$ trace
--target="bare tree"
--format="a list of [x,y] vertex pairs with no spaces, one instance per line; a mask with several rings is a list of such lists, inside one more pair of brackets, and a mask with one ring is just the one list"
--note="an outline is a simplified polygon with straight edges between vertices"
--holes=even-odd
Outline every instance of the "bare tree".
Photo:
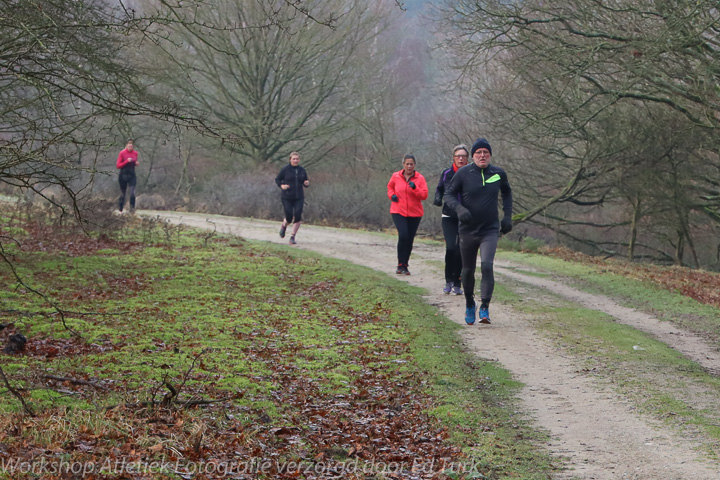
[[[493,1],[452,0],[444,6],[445,48],[458,55],[459,83],[470,96],[476,115],[503,143],[513,160],[508,170],[520,179],[518,220],[539,221],[570,240],[606,254],[636,253],[640,240],[661,259],[668,257],[685,264],[683,252],[689,247],[695,264],[702,262],[694,239],[709,225],[717,231],[719,207],[716,147],[720,144],[720,104],[717,100],[720,57],[717,37],[720,13],[714,4],[685,1],[655,2],[581,0],[570,3],[553,0],[512,3]],[[633,206],[625,220],[616,214],[628,202]],[[677,222],[661,236],[656,232],[672,218]],[[710,240],[703,250],[716,252],[717,240]],[[626,181],[633,173],[644,176],[646,181]],[[625,241],[613,232],[630,229]],[[681,174],[691,167],[693,175]]]
[[55,184],[74,199],[77,189],[70,186],[70,181],[87,170],[79,166],[77,158],[87,151],[106,147],[115,126],[126,117],[149,116],[219,137],[230,137],[206,123],[203,112],[184,110],[177,101],[156,95],[147,76],[138,70],[121,52],[138,47],[137,42],[157,19],[139,19],[123,9],[112,9],[100,1],[49,0],[41,2],[17,2],[1,0],[3,40],[0,44],[0,57],[3,65],[0,71],[0,182],[35,191],[41,195],[48,184]]
[[[192,51],[194,40],[199,45],[212,46],[214,41],[231,36],[233,31],[246,33],[233,38],[256,47],[277,34],[299,52],[310,50],[310,43],[324,44],[321,50],[305,56],[305,70],[314,69],[313,76],[300,76],[297,82],[304,82],[292,92],[306,101],[305,110],[317,113],[322,103],[311,98],[316,91],[337,93],[343,68],[347,66],[355,45],[367,39],[364,35],[370,35],[370,16],[341,2],[321,10],[304,2],[233,2],[241,10],[255,5],[253,23],[246,25],[223,16],[199,17],[197,13],[214,11],[205,0],[157,0],[146,2],[131,0],[62,0],[24,1],[0,0],[0,26],[3,34],[0,43],[0,183],[35,191],[51,200],[44,192],[48,185],[56,185],[73,199],[99,169],[92,159],[96,160],[130,130],[129,120],[145,118],[169,123],[164,132],[170,136],[179,129],[189,129],[232,145],[241,137],[255,138],[220,120],[216,106],[192,88],[208,91],[203,83],[185,83],[181,94],[158,81],[157,66],[184,67],[184,59],[171,57],[181,52],[176,47],[183,47],[185,52]],[[283,129],[296,132],[301,143],[310,137],[301,130],[308,122],[289,114]],[[254,124],[247,130],[255,134],[275,127],[263,124],[268,114],[261,109],[252,113]],[[247,56],[269,54],[268,62],[284,65],[286,61],[270,50],[244,51]],[[285,104],[290,83],[285,83],[282,95],[263,99],[269,106]],[[182,45],[172,44],[174,33],[180,30],[194,34]],[[337,31],[355,21],[362,23],[347,39]],[[305,30],[314,32],[305,45],[292,45],[293,41],[305,35]],[[316,130],[336,128],[331,115]],[[312,84],[332,69],[338,69],[333,79],[323,78],[319,86]],[[345,62],[329,62],[321,55],[336,53]],[[265,80],[272,82],[275,72],[267,70]],[[261,79],[244,78],[243,82],[256,82]],[[90,163],[77,160],[90,157]]]
[[[195,13],[212,10],[206,0],[157,0],[152,11],[145,2],[129,0],[0,0],[0,187],[36,193],[83,221],[84,215],[77,196],[87,189],[100,169],[96,163],[112,145],[116,145],[119,136],[153,122],[165,124],[166,132],[190,131],[245,149],[243,142],[258,141],[250,133],[282,131],[284,141],[304,145],[314,133],[334,132],[339,116],[328,106],[342,106],[342,94],[351,94],[352,62],[356,48],[375,34],[377,16],[368,15],[359,3],[351,6],[339,1],[323,12],[317,7],[307,8],[308,2],[265,2],[251,26],[225,22],[226,18],[199,18]],[[247,131],[238,129],[236,123],[225,121],[221,108],[205,98],[204,83],[185,85],[181,92],[160,81],[156,66],[171,67],[178,78],[183,72],[194,80],[210,74],[213,66],[207,63],[205,73],[178,69],[186,66],[179,52],[192,52],[201,54],[201,46],[217,47],[213,41],[229,37],[238,42],[240,55],[265,62],[255,56],[268,54],[267,62],[275,64],[264,76],[242,75],[237,66],[224,64],[236,51],[215,67],[258,89],[266,82],[281,85],[271,96],[256,90],[260,104],[243,114],[250,118]],[[187,191],[193,183],[184,168],[176,189]],[[184,44],[174,44],[176,31],[195,32]],[[40,291],[31,288],[63,316],[63,308]],[[284,52],[270,46],[275,37],[283,37]],[[67,196],[61,201],[48,192],[53,185]],[[294,98],[303,105],[299,112],[286,109]],[[301,73],[293,77],[281,78],[287,68]],[[301,62],[293,64],[287,60],[300,53]],[[344,25],[356,27],[340,34],[337,29]],[[270,123],[271,118],[284,118],[282,125]],[[0,243],[0,254],[5,242],[16,242],[5,236]],[[12,259],[2,253],[2,260],[12,266]],[[185,159],[190,151],[180,151],[178,157]],[[283,144],[270,146],[279,152]],[[267,42],[269,50],[257,49]]]
[[[280,3],[272,1],[240,2],[233,0],[218,0],[211,8],[195,12],[191,22],[175,24],[166,41],[159,46],[173,53],[172,57],[182,68],[184,74],[165,79],[175,91],[181,92],[198,109],[210,112],[214,121],[237,133],[243,142],[232,147],[237,159],[249,165],[280,161],[292,150],[302,150],[306,165],[320,160],[336,145],[341,131],[346,128],[353,109],[358,107],[352,98],[360,89],[357,80],[359,68],[372,69],[372,65],[382,65],[382,58],[363,58],[377,36],[385,26],[385,9],[368,7],[364,1],[339,2],[303,2],[302,14],[298,14],[296,2]],[[325,10],[333,12],[331,28],[316,21]],[[203,26],[209,24],[219,27],[210,34]]]

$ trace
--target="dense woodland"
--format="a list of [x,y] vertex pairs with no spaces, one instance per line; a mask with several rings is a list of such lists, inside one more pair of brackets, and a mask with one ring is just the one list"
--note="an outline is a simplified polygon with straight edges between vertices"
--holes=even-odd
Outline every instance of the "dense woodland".
[[[612,0],[543,1],[447,0],[443,3],[382,0],[328,0],[324,1],[244,0],[0,0],[0,192],[59,207],[82,222],[88,211],[111,210],[118,193],[115,159],[129,136],[140,151],[138,208],[182,209],[278,219],[281,211],[273,178],[292,150],[299,151],[312,182],[304,215],[309,222],[376,228],[390,226],[385,184],[405,153],[415,153],[419,169],[433,188],[442,168],[450,164],[452,147],[484,135],[493,146],[493,161],[508,171],[515,199],[513,240],[532,237],[592,254],[720,270],[720,12],[715,2]],[[438,232],[440,210],[427,201],[423,232]]]

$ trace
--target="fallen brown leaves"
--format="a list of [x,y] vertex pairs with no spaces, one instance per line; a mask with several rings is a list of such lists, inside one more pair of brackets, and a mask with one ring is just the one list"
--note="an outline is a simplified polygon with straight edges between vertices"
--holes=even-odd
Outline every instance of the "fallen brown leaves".
[[[278,386],[269,399],[282,413],[281,420],[273,420],[260,408],[235,406],[231,401],[207,407],[201,412],[170,408],[114,409],[103,422],[120,427],[102,431],[83,424],[53,441],[35,442],[21,434],[22,430],[35,430],[40,435],[61,436],[63,429],[52,432],[45,430],[63,413],[52,409],[29,419],[18,415],[6,416],[0,427],[0,457],[26,466],[45,479],[106,478],[136,480],[174,478],[186,478],[211,480],[224,478],[247,479],[326,479],[330,478],[359,479],[374,478],[445,479],[444,467],[461,462],[460,449],[447,442],[447,431],[425,412],[433,406],[431,398],[422,392],[415,375],[399,370],[396,363],[381,361],[403,350],[406,346],[393,342],[367,342],[355,346],[358,364],[364,368],[344,393],[329,392],[323,383],[292,364],[283,362],[282,352],[258,343],[246,349],[246,354],[255,358],[264,358],[273,373],[257,380],[271,381]],[[44,375],[44,387],[62,393],[90,396],[106,390],[122,393],[122,383],[100,382],[87,376],[67,377]],[[207,386],[190,394],[220,397],[228,393]],[[66,474],[52,475],[58,465],[65,465]],[[105,466],[109,476],[92,476]],[[42,387],[42,379],[37,378],[32,388]],[[15,474],[12,478],[33,478],[32,475]],[[69,350],[81,356],[82,350]],[[160,471],[150,471],[154,464]]]
[[22,250],[28,252],[44,252],[51,253],[60,251],[71,257],[91,254],[103,249],[115,249],[127,253],[142,248],[142,244],[138,242],[120,241],[103,234],[95,236],[82,234],[77,227],[62,227],[32,223],[23,226],[28,236],[20,240]]
[[[78,414],[59,407],[39,411],[36,416],[6,415],[0,421],[0,469],[11,472],[11,478],[144,480],[149,479],[330,479],[446,479],[445,466],[459,464],[464,457],[459,448],[448,441],[448,431],[426,412],[435,406],[423,387],[420,373],[407,368],[408,344],[371,334],[358,326],[387,321],[388,314],[379,304],[368,313],[346,308],[327,320],[329,327],[344,334],[336,346],[353,368],[350,376],[344,363],[341,370],[348,382],[338,382],[294,361],[299,358],[311,361],[318,355],[317,345],[294,343],[286,337],[291,323],[281,318],[263,318],[263,330],[237,334],[237,340],[246,341],[241,353],[248,360],[264,366],[248,380],[274,386],[267,392],[249,399],[242,391],[230,392],[215,387],[211,366],[201,363],[171,405],[149,402],[121,403],[117,409],[94,409],[78,424],[68,425],[66,418],[78,418]],[[14,378],[25,396],[44,391],[103,406],[106,397],[123,398],[129,393],[122,377],[107,381],[70,369],[61,372],[38,370]],[[23,252],[63,252],[66,256],[87,255],[106,248],[129,252],[142,247],[101,236],[97,239],[34,225],[21,243]],[[88,343],[78,337],[56,338],[35,335],[21,354],[34,360],[73,359],[81,366],[84,356],[122,349],[129,339],[123,337]],[[124,276],[121,272],[96,272],[97,280],[91,287],[58,292],[63,304],[80,305],[106,299],[152,287],[143,275]],[[332,299],[333,281],[324,280],[296,290],[298,297],[306,298],[309,304],[322,295]],[[311,306],[299,318],[314,319],[318,313]],[[198,407],[197,399],[229,399]],[[272,417],[263,409],[270,402],[276,410]],[[173,346],[162,344],[156,350],[173,350]],[[9,327],[2,335],[3,339],[15,330]]]
[[664,266],[648,264],[633,263],[617,259],[607,259],[585,255],[562,248],[548,249],[545,253],[569,261],[600,266],[604,271],[654,284],[663,289],[692,298],[701,303],[714,306],[720,308],[720,274],[706,271],[677,266]]
[[[283,362],[284,353],[270,344],[261,345],[254,343],[244,350],[246,357],[254,360],[263,359],[272,372],[272,381],[281,387],[273,391],[272,402],[282,407],[285,417],[283,426],[266,425],[257,427],[255,439],[264,445],[264,452],[274,458],[284,458],[295,464],[296,468],[289,468],[287,462],[272,471],[273,478],[298,478],[298,463],[318,473],[305,473],[299,478],[367,478],[363,472],[380,474],[379,469],[395,469],[400,476],[387,478],[447,478],[442,472],[443,466],[459,461],[462,455],[459,449],[447,442],[447,431],[426,413],[432,406],[433,399],[423,392],[416,374],[401,368],[403,361],[393,360],[407,353],[407,345],[364,335],[349,327],[354,323],[363,324],[374,321],[371,313],[357,313],[349,309],[342,317],[331,318],[332,325],[346,334],[342,347],[359,371],[345,393],[328,392],[328,385],[293,363]],[[285,345],[286,351],[292,351],[294,357],[312,356],[312,351]],[[329,289],[329,285],[323,281],[302,294]],[[274,335],[281,336],[288,324],[273,323]],[[255,412],[260,426],[266,421],[262,412]],[[347,471],[350,464],[359,470],[356,476]],[[378,315],[386,314],[378,307],[374,313]],[[244,454],[252,457],[256,452],[250,450]]]

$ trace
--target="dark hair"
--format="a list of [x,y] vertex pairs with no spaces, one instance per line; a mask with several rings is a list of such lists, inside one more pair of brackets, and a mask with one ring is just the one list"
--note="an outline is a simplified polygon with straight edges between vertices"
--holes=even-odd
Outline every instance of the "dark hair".
[[126,144],[129,143],[133,143],[134,145],[134,139],[132,138],[128,138]]
[[403,158],[403,162],[408,159],[412,159],[414,163],[417,163],[415,156],[413,154],[407,153],[409,154],[405,154]]

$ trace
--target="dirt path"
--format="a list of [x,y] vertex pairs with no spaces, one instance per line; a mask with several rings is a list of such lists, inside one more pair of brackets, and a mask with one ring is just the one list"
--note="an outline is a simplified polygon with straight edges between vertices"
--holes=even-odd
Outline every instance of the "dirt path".
[[[489,326],[475,325],[464,330],[463,339],[469,349],[482,358],[496,360],[525,385],[520,396],[538,426],[550,432],[552,439],[548,446],[552,453],[565,459],[568,470],[558,475],[559,479],[720,480],[720,465],[700,458],[691,439],[681,438],[651,419],[639,416],[620,396],[577,370],[572,360],[538,335],[530,319],[497,302],[492,308],[494,323]],[[589,308],[600,308],[620,321],[651,334],[711,370],[720,372],[720,354],[698,338],[647,315],[618,305],[610,299],[581,292],[561,283],[515,272],[511,265],[498,262],[496,268],[499,282],[502,276],[546,290]],[[394,275],[396,239],[384,235],[304,225],[299,233],[297,247],[360,264]],[[442,247],[416,244],[410,263],[411,276],[401,278],[428,291],[427,301],[437,306],[450,318],[463,324],[464,302],[463,296],[446,296],[439,291],[443,283],[440,268],[443,258]],[[285,243],[277,234],[279,223],[211,215],[146,211],[143,215],[160,216],[174,222],[238,235],[248,239]]]

